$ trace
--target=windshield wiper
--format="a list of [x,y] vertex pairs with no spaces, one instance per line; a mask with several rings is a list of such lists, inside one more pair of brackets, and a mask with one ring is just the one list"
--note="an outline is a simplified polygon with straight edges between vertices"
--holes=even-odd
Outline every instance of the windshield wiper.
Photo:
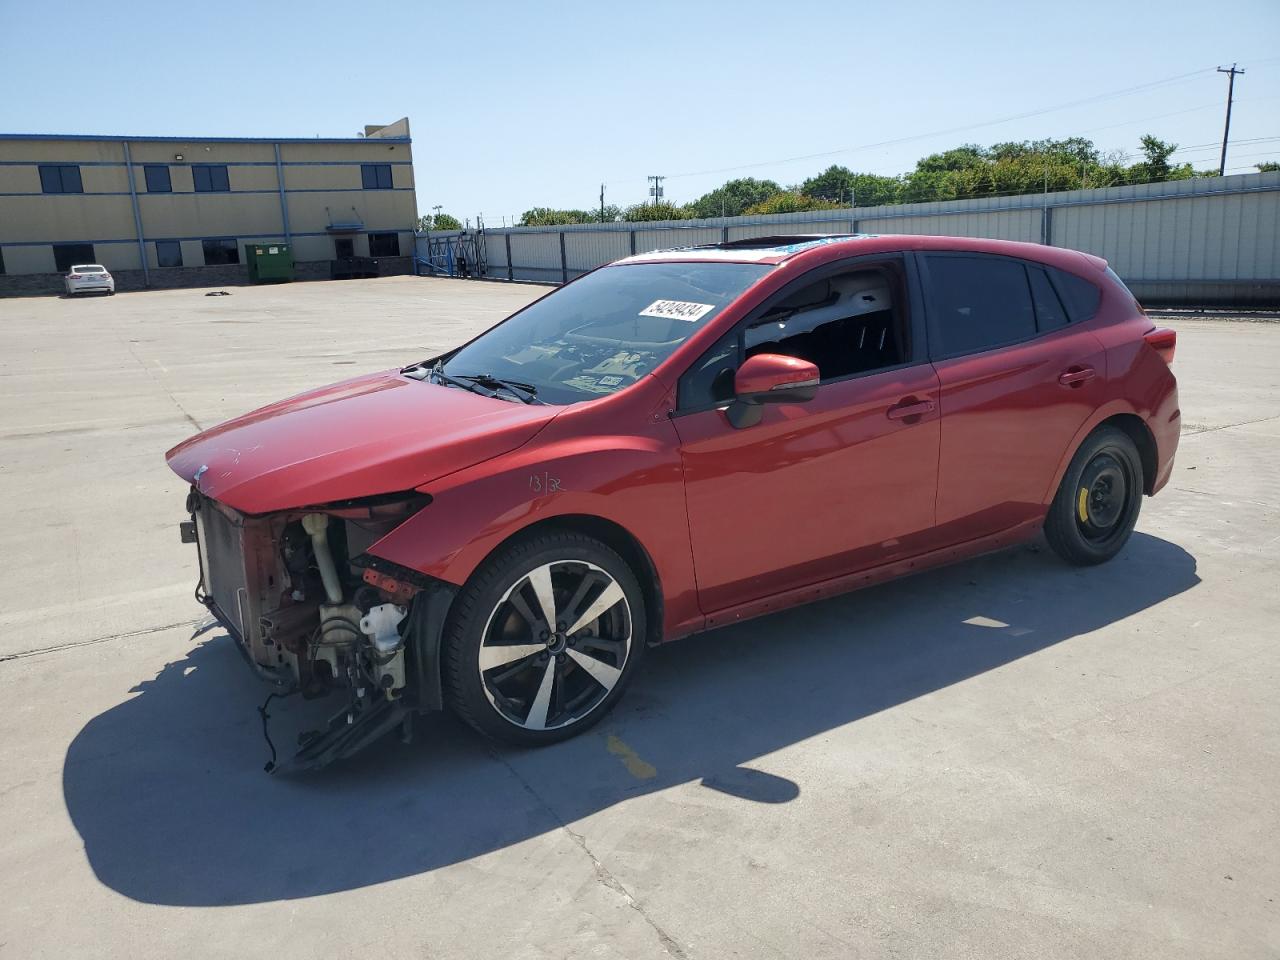
[[449,385],[458,387],[471,392],[475,392],[474,388],[475,384],[463,381],[444,373],[440,366],[437,365],[425,368],[425,375],[430,380],[442,382]]
[[478,392],[477,387],[491,391],[505,390],[521,402],[528,404],[544,402],[537,399],[537,387],[531,384],[498,378],[490,374],[452,376],[444,372],[440,363],[428,368],[427,372],[431,379],[474,392]]
[[[537,387],[527,383],[499,378],[490,373],[471,375],[460,375],[457,380],[467,381],[491,390],[505,389],[526,404],[543,403],[537,396]],[[440,376],[447,376],[441,371]]]

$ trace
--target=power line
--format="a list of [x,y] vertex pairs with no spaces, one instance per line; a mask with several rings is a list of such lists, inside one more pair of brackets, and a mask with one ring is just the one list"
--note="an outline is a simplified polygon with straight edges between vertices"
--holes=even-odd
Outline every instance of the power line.
[[[1050,107],[976,124],[970,127],[960,127],[875,143],[769,161],[670,175],[679,178],[730,172],[810,159],[816,159],[870,149],[992,126],[1019,119],[1024,119],[1087,104],[1130,95],[1165,85],[1183,82],[1219,68],[1206,67],[1186,73]],[[1086,133],[1193,112],[1211,105],[1206,105],[1111,125],[1088,128],[1079,132]],[[1280,62],[1280,55],[1253,61],[1253,68]],[[615,179],[634,183],[637,177],[629,176]],[[513,214],[512,221],[518,221],[519,217]],[[1276,98],[1263,96],[1263,101]]]
[[1203,104],[1199,106],[1147,117],[1130,119],[1117,123],[1087,128],[1077,131],[1081,133],[1090,133],[1138,124],[1199,111],[1220,106],[1216,102]]
[[[1086,128],[1077,131],[1083,134],[1129,126],[1186,114],[1219,107],[1220,101],[1214,102],[1166,113],[1138,118],[1133,118],[1117,123]],[[1265,97],[1257,97],[1235,102],[1250,104],[1279,99],[1275,95]],[[1217,146],[1217,141],[1212,145]]]
[[862,150],[873,149],[983,128],[1130,95],[1158,87],[1198,77],[1216,69],[1207,67],[1186,73],[1048,107],[969,125],[950,128],[861,145],[767,161],[669,175],[674,179],[723,173],[813,159],[818,159]]
[[1237,155],[1237,159],[1267,157],[1275,156],[1278,150],[1272,149],[1259,152],[1240,154]]

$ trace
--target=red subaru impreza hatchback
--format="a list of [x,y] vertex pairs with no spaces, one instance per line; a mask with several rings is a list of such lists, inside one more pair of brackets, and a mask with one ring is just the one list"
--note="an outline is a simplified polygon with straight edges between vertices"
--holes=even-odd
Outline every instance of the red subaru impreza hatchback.
[[184,534],[200,548],[200,597],[259,671],[284,689],[314,696],[341,688],[348,699],[329,727],[305,743],[294,764],[315,767],[351,752],[420,712],[450,707],[483,734],[526,745],[557,741],[589,727],[619,699],[646,646],[1013,544],[1043,531],[1068,563],[1094,564],[1113,557],[1131,536],[1143,494],[1155,494],[1169,478],[1179,434],[1173,332],[1156,328],[1105,261],[1078,252],[1024,243],[921,236],[798,236],[764,238],[637,255],[595,270],[541,298],[463,346],[431,359],[302,394],[203,432],[168,452],[170,466],[192,485]]

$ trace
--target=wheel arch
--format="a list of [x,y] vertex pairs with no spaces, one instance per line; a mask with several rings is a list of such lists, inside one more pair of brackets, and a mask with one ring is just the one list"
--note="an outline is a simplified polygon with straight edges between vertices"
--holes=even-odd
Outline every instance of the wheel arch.
[[473,574],[514,542],[555,530],[583,534],[599,541],[617,552],[629,565],[639,581],[645,606],[646,643],[652,645],[661,642],[663,635],[664,613],[664,596],[659,573],[648,551],[636,536],[616,521],[597,515],[581,513],[567,513],[554,515],[537,520],[515,531],[491,549],[476,566]]
[[1081,427],[1066,449],[1046,490],[1042,502],[1046,507],[1053,501],[1067,469],[1075,455],[1087,438],[1102,426],[1113,426],[1125,432],[1133,441],[1138,450],[1143,473],[1143,493],[1153,495],[1158,472],[1158,456],[1155,438],[1145,419],[1126,404],[1114,403],[1100,408]]
[[1133,441],[1138,451],[1143,474],[1143,492],[1148,495],[1153,495],[1157,471],[1157,452],[1154,436],[1144,420],[1135,414],[1129,413],[1119,413],[1111,416],[1097,424],[1090,433],[1107,426],[1115,427],[1126,433]]

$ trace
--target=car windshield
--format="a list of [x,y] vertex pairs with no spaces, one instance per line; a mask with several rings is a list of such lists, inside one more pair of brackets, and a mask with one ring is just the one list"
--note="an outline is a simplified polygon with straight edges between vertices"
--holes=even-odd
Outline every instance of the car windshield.
[[446,358],[439,369],[450,378],[482,378],[486,386],[499,379],[534,388],[538,401],[559,405],[592,399],[624,389],[655,368],[772,266],[746,263],[669,261],[611,266],[599,269],[539,300]]
[[73,266],[71,271],[82,273],[105,273],[106,271],[104,267],[100,265],[81,265],[77,266]]

